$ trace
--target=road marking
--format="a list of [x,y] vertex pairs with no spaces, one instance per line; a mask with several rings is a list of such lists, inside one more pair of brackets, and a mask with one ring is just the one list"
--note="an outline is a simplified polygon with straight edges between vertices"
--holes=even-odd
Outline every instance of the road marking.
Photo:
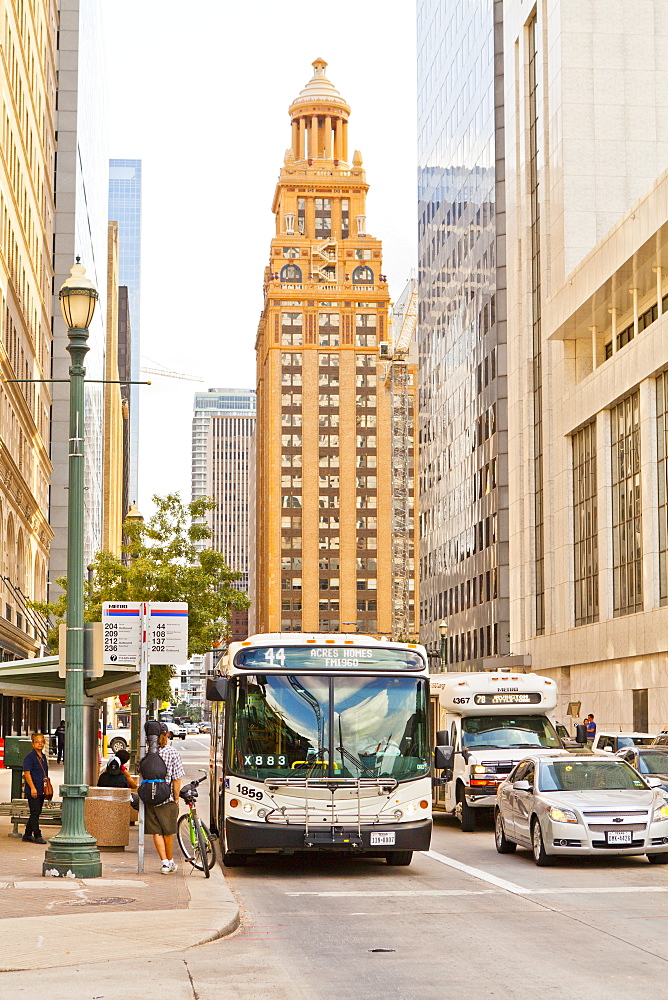
[[492,890],[378,890],[369,891],[338,891],[286,892],[285,895],[290,896],[344,897],[402,897],[425,896],[436,897],[447,896],[473,896],[497,894]]
[[467,865],[432,850],[421,852],[424,856],[443,864],[461,871],[473,877],[498,887],[514,894],[521,895],[525,895],[531,891],[515,883],[505,880],[476,868]]

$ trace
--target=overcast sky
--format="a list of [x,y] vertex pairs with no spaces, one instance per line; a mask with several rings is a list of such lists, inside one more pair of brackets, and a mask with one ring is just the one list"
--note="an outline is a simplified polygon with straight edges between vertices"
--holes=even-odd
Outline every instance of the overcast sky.
[[190,500],[190,435],[194,392],[214,387],[255,387],[255,338],[262,305],[262,280],[274,227],[271,205],[277,177],[291,135],[287,108],[312,75],[311,61],[320,56],[329,63],[327,74],[351,107],[349,150],[360,149],[371,187],[367,207],[367,231],[384,242],[384,268],[395,301],[416,262],[415,43],[414,0],[364,0],[355,4],[330,5],[296,0],[287,5],[261,0],[240,5],[214,0],[202,0],[188,5],[179,0],[104,0],[109,88],[109,150],[111,158],[140,158],[143,162],[141,349],[143,363],[202,378],[201,383],[148,376],[154,385],[141,389],[139,503],[143,513],[150,513],[150,496],[176,490]]

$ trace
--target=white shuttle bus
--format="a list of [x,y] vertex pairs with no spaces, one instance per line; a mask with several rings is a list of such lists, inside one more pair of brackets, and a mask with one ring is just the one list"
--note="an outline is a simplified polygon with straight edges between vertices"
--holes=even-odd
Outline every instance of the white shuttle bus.
[[429,738],[429,681],[426,651],[421,645],[380,641],[367,635],[286,633],[256,635],[243,642],[231,644],[218,676],[208,679],[207,696],[212,702],[211,745],[211,829],[219,835],[225,865],[239,865],[254,853],[291,854],[298,851],[332,851],[382,856],[392,865],[409,865],[414,851],[429,849],[432,823],[431,749]]
[[[482,809],[493,809],[498,785],[524,756],[536,748],[562,749],[562,744],[548,715],[557,708],[557,686],[552,680],[535,674],[504,671],[431,675],[432,717],[436,738],[436,768],[448,756],[450,764],[442,769],[442,777],[435,780],[434,807],[455,814],[466,832],[475,831],[476,813]],[[448,749],[439,755],[439,747]]]

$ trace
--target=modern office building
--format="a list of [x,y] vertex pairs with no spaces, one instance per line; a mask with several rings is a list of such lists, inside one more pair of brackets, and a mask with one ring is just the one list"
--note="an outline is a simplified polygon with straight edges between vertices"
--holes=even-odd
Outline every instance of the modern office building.
[[126,510],[123,505],[124,487],[124,417],[122,387],[119,383],[119,289],[118,285],[119,243],[118,223],[110,222],[108,226],[107,300],[105,363],[103,461],[103,511],[102,548],[120,557],[122,544],[122,527]]
[[258,403],[256,466],[256,572],[254,626],[257,631],[355,631],[389,635],[393,634],[392,481],[392,393],[385,379],[387,363],[379,358],[379,346],[388,342],[389,294],[383,266],[381,241],[368,233],[366,223],[367,184],[360,153],[348,154],[349,106],[326,76],[326,62],[316,59],[312,78],[289,107],[292,134],[272,203],[277,225],[264,278],[264,306],[256,340]]
[[[127,302],[133,337],[129,343],[131,380],[136,382],[139,378],[140,364],[140,325],[142,162],[138,159],[110,159],[109,164],[109,192],[108,219],[119,223],[119,283],[127,288]],[[137,501],[138,493],[139,396],[139,385],[130,385],[128,389],[130,456],[129,498],[131,503]]]
[[668,433],[668,98],[664,55],[668,42],[668,9],[663,1],[629,4],[607,0],[553,0],[539,5],[509,0],[504,5],[508,347],[510,568],[510,629],[514,652],[530,656],[534,667],[558,680],[562,716],[568,706],[595,713],[599,726],[656,731],[668,720]]
[[86,361],[85,438],[84,553],[87,564],[102,546],[103,494],[104,363],[106,338],[108,154],[106,148],[106,117],[103,79],[102,12],[92,0],[60,0],[57,40],[58,108],[56,114],[57,155],[55,177],[55,220],[53,246],[53,341],[52,370],[54,379],[65,380],[52,383],[51,456],[53,465],[48,516],[54,533],[49,566],[49,595],[52,600],[59,594],[55,581],[67,571],[67,543],[69,404],[67,330],[61,315],[58,292],[78,255],[90,279],[98,290],[99,300],[90,329]]
[[205,496],[216,500],[216,508],[208,513],[207,520],[212,536],[202,547],[210,547],[223,553],[229,567],[243,575],[232,585],[246,593],[249,583],[249,505],[251,501],[251,486],[249,474],[249,449],[256,418],[256,390],[231,388],[212,388],[208,392],[195,393],[192,433],[192,500]]
[[[49,454],[51,386],[48,382],[14,382],[10,380],[49,379],[51,358],[52,256],[55,205],[53,184],[55,153],[57,56],[56,47],[58,15],[56,0],[39,0],[24,9],[15,4],[4,5],[1,41],[0,86],[2,153],[0,160],[0,368],[3,380],[0,386],[0,661],[33,657],[46,642],[46,622],[30,608],[28,601],[46,600],[47,564],[53,535],[47,516],[52,467]],[[0,736],[45,725],[45,704],[0,695]]]
[[[455,670],[480,669],[485,659],[509,653],[506,331],[502,0],[452,0],[417,0],[419,208],[419,400],[418,411],[420,523],[420,635],[434,659],[434,667]],[[442,655],[440,624],[448,629]]]

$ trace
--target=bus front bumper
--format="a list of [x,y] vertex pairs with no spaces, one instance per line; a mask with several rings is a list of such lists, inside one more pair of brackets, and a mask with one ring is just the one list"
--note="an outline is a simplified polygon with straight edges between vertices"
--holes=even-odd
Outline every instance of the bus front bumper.
[[227,818],[225,822],[226,846],[229,852],[242,854],[259,853],[292,853],[298,851],[334,851],[361,854],[373,854],[383,856],[390,851],[420,851],[429,849],[432,829],[432,820],[428,819],[407,823],[388,825],[363,826],[358,830],[357,826],[325,826],[321,828],[309,827],[308,833],[303,824],[272,824]]

